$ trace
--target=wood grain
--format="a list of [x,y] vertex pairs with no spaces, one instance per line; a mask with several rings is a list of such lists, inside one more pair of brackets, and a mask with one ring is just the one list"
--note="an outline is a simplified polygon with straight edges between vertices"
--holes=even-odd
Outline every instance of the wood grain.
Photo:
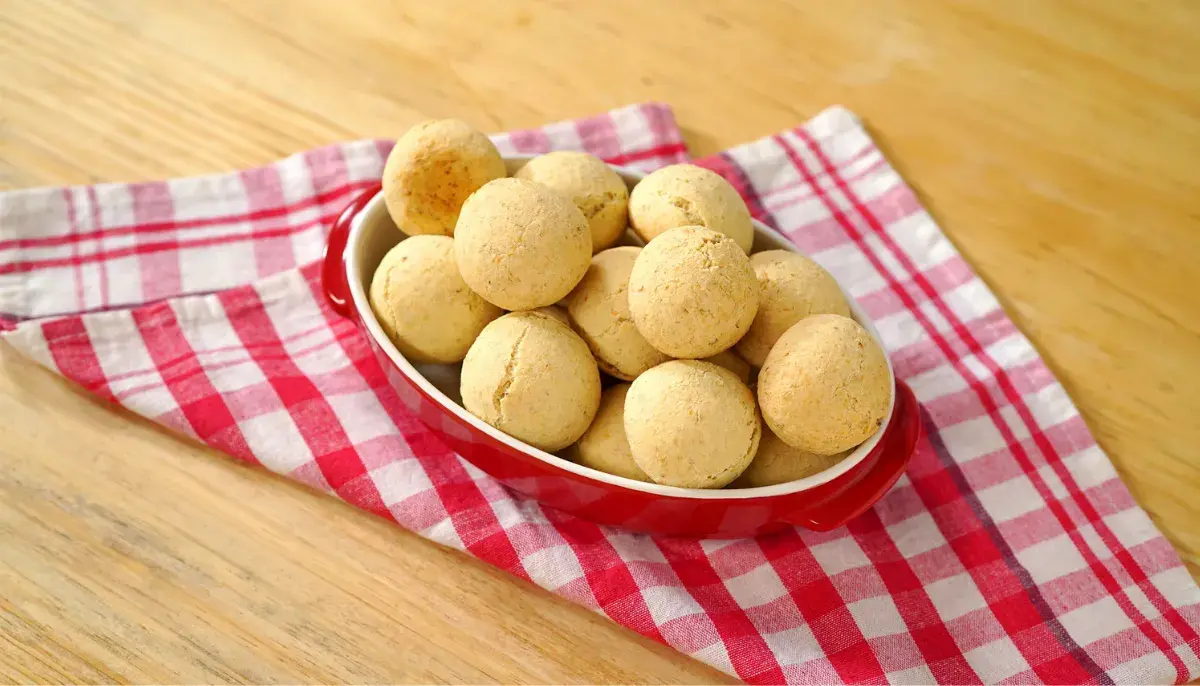
[[[1137,497],[1200,578],[1200,420],[1200,302],[1193,285],[1200,252],[1200,7],[1190,0],[961,0],[798,2],[414,2],[293,0],[0,0],[0,188],[179,176],[256,165],[324,143],[369,136],[392,137],[427,116],[459,116],[488,131],[525,127],[654,98],[673,104],[694,154],[703,154],[787,128],[837,102],[859,113],[938,220],[1045,356]],[[527,681],[712,681],[722,676],[507,576],[325,498],[237,465],[97,404],[3,348],[0,366],[0,678],[6,681]]]

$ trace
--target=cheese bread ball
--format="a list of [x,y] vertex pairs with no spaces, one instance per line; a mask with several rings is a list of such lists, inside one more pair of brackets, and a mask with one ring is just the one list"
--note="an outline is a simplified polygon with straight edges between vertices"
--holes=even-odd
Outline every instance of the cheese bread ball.
[[505,164],[497,150],[488,138],[462,121],[447,119],[423,122],[412,127],[396,143],[387,159],[382,178],[382,185],[386,207],[395,225],[408,235],[428,234],[453,235],[462,205],[470,195],[489,181],[506,176]]
[[752,392],[731,372],[714,364],[695,360],[673,360],[645,372],[632,383],[625,402],[625,429],[634,461],[655,483],[688,488],[719,488],[731,482],[742,473],[755,455],[760,439],[761,427]]
[[745,384],[749,384],[751,375],[751,366],[731,350],[727,350],[717,354],[703,359],[703,361],[709,362],[722,367],[732,372]]
[[646,370],[668,360],[669,357],[649,344],[634,324],[630,314],[627,293],[630,273],[641,249],[636,247],[618,247],[605,250],[592,257],[591,265],[581,281],[566,299],[566,307],[575,328],[588,344],[602,370],[619,379],[632,380]]
[[597,411],[601,393],[599,372],[586,344],[570,328],[548,315],[532,312],[513,312],[500,317],[484,328],[464,358],[461,376],[461,392],[464,408],[492,426],[535,447],[551,452],[559,450],[576,441],[588,428]]
[[750,214],[744,201],[731,184],[715,172],[691,164],[678,164],[662,168],[651,173],[634,186],[629,199],[629,220],[633,228],[644,241],[649,242],[667,230],[683,226],[701,226],[728,236],[747,254],[751,251],[754,235]]
[[764,420],[783,441],[798,449],[824,455],[832,455],[854,448],[877,431],[886,417],[891,398],[892,383],[885,355],[876,342],[858,322],[838,315],[826,314],[803,318],[781,336],[769,353],[758,377],[758,397]]
[[506,310],[528,310],[554,304],[568,294],[586,272],[592,255],[590,230],[584,217],[576,206],[560,194],[543,185],[519,179],[505,178],[490,182],[473,194],[463,206],[455,234],[455,248],[458,265],[466,283],[486,300]]
[[672,357],[698,359],[717,354],[733,346],[750,327],[758,307],[758,284],[746,255],[728,236],[700,227],[682,227],[665,232],[649,243],[638,256],[630,275],[628,301],[631,314],[638,330],[652,346]]
[[757,454],[744,472],[731,486],[739,488],[746,488],[766,486],[794,481],[816,474],[835,465],[847,456],[849,452],[840,453],[835,455],[821,455],[797,449],[785,443],[770,430],[768,426],[764,426]]
[[575,151],[555,151],[534,158],[526,163],[514,176],[521,179],[543,184],[571,199],[588,221],[591,233],[593,252],[599,252],[614,244],[626,229],[629,192],[624,182],[615,170],[593,155]]
[[570,451],[570,457],[578,463],[607,473],[641,481],[651,481],[633,459],[624,427],[624,410],[630,383],[620,383],[605,389],[602,394],[599,409],[591,425]]
[[403,240],[386,254],[373,276],[368,293],[369,302],[381,326],[400,352],[411,362],[449,364],[460,362],[480,332],[487,324],[501,315],[502,311],[470,290],[460,276],[453,252],[453,239],[446,236],[421,235]]
[[848,318],[852,314],[842,291],[832,276],[818,264],[806,256],[786,250],[771,250],[754,254],[749,259],[759,283],[759,309],[749,330],[736,346],[737,351],[746,361],[761,368],[771,348],[782,334],[798,321],[808,316],[818,314],[837,314]]

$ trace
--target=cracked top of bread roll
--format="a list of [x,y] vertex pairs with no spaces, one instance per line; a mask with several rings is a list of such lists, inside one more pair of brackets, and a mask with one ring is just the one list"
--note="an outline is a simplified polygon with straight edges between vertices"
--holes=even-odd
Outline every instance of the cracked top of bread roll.
[[783,333],[799,320],[811,315],[822,314],[836,314],[846,317],[852,315],[849,306],[838,284],[828,272],[807,256],[787,250],[770,250],[751,255],[750,262],[759,284],[759,308],[751,327],[735,347],[740,356],[758,368],[762,366],[771,348]]
[[601,386],[598,368],[585,342],[566,325],[549,315],[536,312],[513,312],[500,317],[484,327],[464,359],[461,376],[461,393],[464,407],[475,416],[494,427],[533,446],[549,452],[557,451],[575,442],[591,424],[600,402]]
[[626,229],[629,192],[624,182],[615,170],[598,158],[587,153],[575,151],[555,151],[533,158],[513,175],[518,178],[543,184],[571,199],[587,220],[591,231],[593,252],[598,252],[612,246]]
[[587,271],[592,253],[591,234],[584,216],[572,202],[546,186],[521,179],[505,178],[489,182],[472,195],[463,206],[455,234],[455,252],[460,271],[467,284],[489,302],[508,310],[529,310],[556,303],[570,292]]
[[761,430],[753,394],[732,372],[714,364],[695,360],[672,360],[645,372],[632,383],[625,402],[625,428],[633,459],[655,483],[688,488],[719,488],[731,482],[743,472],[757,451]]
[[652,346],[672,357],[697,359],[717,354],[733,346],[750,327],[758,307],[758,284],[746,255],[728,236],[700,227],[682,227],[669,230],[652,240],[638,256],[630,275],[628,300],[631,314],[638,330]]
[[459,120],[446,119],[421,122],[407,131],[396,143],[386,161],[382,182],[385,205],[395,225],[408,235],[429,234],[453,236],[462,205],[470,195],[489,181],[506,176],[506,168],[498,151],[485,135]]
[[758,397],[764,420],[781,440],[798,449],[825,455],[832,455],[854,448],[875,433],[883,423],[891,401],[892,381],[884,352],[861,324],[847,317],[825,313],[804,318],[787,330],[770,351],[758,377]]
[[743,199],[728,181],[713,171],[690,164],[677,164],[661,168],[648,175],[634,186],[629,199],[629,218],[631,226],[644,241],[649,242],[665,231],[682,226],[701,226],[728,236],[747,254],[752,250],[754,231],[750,214]]

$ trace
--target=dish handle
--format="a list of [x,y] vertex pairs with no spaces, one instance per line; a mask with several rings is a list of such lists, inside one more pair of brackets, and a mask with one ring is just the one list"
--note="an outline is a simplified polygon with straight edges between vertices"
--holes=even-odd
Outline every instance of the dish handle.
[[322,263],[321,279],[324,295],[332,310],[341,316],[349,318],[353,317],[354,310],[345,263],[345,253],[349,235],[355,219],[362,211],[370,200],[380,192],[380,186],[376,184],[354,199],[339,215],[332,225],[327,238]]
[[892,420],[876,448],[879,452],[878,460],[862,477],[848,488],[813,510],[809,510],[787,517],[789,521],[798,526],[817,531],[828,531],[841,527],[873,506],[895,483],[908,466],[921,432],[920,412],[915,396],[907,384],[896,379],[896,403]]

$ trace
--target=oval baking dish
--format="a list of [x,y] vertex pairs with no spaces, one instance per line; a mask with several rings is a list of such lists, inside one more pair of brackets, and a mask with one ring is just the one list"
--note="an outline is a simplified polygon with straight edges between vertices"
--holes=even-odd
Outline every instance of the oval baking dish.
[[[355,319],[404,404],[455,452],[511,489],[549,506],[598,523],[649,533],[711,538],[750,536],[791,525],[822,531],[838,528],[873,505],[897,480],[908,464],[921,430],[916,401],[906,384],[893,378],[892,410],[880,430],[839,463],[822,472],[797,481],[757,488],[704,490],[679,488],[627,479],[588,468],[527,445],[474,417],[459,404],[457,367],[415,365],[401,355],[382,330],[368,303],[367,292],[372,275],[386,252],[406,236],[393,225],[377,186],[358,197],[343,211],[330,231],[323,269],[324,292],[336,313]],[[794,245],[762,223],[755,221],[754,252],[776,248],[799,252]],[[851,297],[846,295],[854,317],[879,341],[873,324]],[[645,175],[626,168],[613,167],[631,188]],[[505,158],[510,176],[532,156],[512,156]]]

